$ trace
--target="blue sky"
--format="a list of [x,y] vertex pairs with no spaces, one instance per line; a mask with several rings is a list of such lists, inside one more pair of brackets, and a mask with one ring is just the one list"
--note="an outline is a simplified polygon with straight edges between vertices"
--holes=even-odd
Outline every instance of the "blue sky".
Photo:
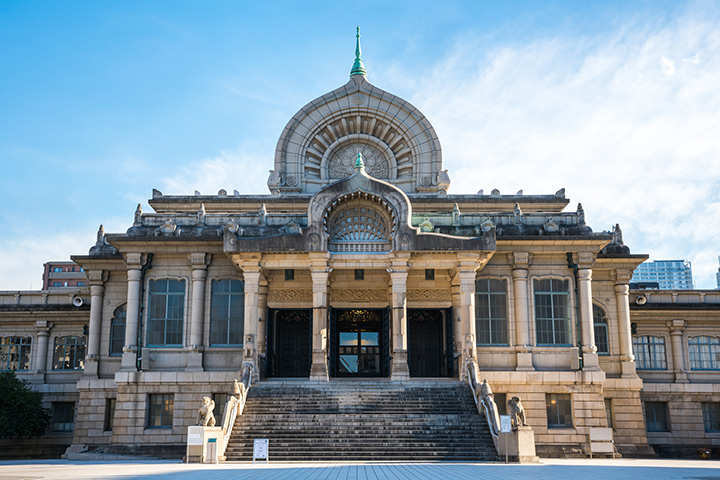
[[690,258],[698,288],[715,288],[720,222],[720,8],[718,2],[536,1],[481,2],[265,2],[213,1],[37,2],[5,0],[0,3],[0,221],[0,289],[39,289],[43,262],[86,253],[101,222],[109,232],[125,231],[137,204],[145,204],[155,187],[167,194],[214,193],[221,188],[248,193],[268,193],[265,184],[277,139],[289,118],[310,100],[345,83],[353,60],[355,25],[361,25],[363,56],[372,83],[414,103],[436,127],[452,181],[451,194],[498,188],[504,193],[553,193],[564,186],[572,204],[582,201],[590,225],[599,232],[619,221],[632,252],[650,254],[652,259]]

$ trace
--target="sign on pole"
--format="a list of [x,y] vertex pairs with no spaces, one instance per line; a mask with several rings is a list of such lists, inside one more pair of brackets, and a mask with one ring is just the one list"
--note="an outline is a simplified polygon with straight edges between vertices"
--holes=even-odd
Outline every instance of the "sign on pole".
[[500,431],[503,433],[510,433],[511,431],[511,416],[509,415],[501,415],[500,417],[501,423],[500,427],[501,427]]
[[253,454],[253,465],[256,459],[262,460],[263,458],[269,464],[269,458],[268,449],[269,439],[254,439]]

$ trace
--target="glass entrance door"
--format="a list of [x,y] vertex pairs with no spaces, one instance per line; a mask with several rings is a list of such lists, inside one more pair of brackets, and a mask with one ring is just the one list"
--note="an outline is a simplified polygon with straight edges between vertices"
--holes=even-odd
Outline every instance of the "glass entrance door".
[[336,324],[337,332],[336,356],[337,368],[337,376],[360,377],[370,377],[383,375],[383,350],[382,319],[380,312],[372,310],[345,310],[338,313]]

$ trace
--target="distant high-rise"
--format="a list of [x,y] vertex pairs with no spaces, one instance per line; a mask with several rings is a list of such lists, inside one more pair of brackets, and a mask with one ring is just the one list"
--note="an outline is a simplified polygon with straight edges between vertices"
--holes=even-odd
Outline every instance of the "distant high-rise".
[[[717,288],[720,289],[720,268],[719,266],[718,271],[716,274],[716,278]],[[720,264],[720,256],[718,256],[718,260]]]
[[52,261],[44,264],[43,283],[42,290],[47,290],[63,288],[74,288],[86,286],[86,276],[84,271],[81,266],[71,261]]
[[[636,283],[657,282],[660,289],[692,289],[693,285],[691,265],[691,262],[687,260],[657,260],[644,262],[635,269],[631,282]],[[720,283],[720,275],[718,280]]]

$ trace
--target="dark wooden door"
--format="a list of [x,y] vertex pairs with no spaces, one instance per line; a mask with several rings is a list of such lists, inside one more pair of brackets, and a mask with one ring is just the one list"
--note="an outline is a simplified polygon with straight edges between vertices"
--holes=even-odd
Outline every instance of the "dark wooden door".
[[442,313],[437,310],[408,310],[408,363],[411,377],[442,377],[443,351],[442,347],[443,343]]
[[277,340],[276,344],[277,372],[277,377],[310,377],[311,359],[310,316],[307,311],[278,311],[276,318],[276,330]]

